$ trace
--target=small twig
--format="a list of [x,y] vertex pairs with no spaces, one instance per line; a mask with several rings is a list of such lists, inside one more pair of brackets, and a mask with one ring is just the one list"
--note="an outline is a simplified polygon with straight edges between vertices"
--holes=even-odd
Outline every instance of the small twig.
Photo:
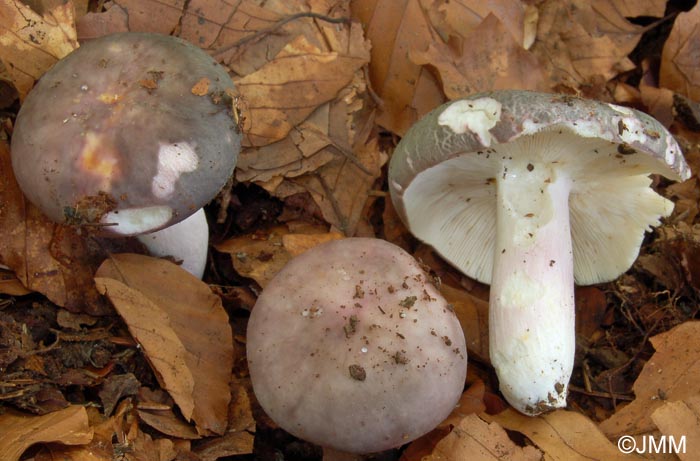
[[571,391],[588,396],[605,398],[615,400],[619,400],[630,401],[634,400],[635,397],[618,394],[607,392],[602,392],[584,389],[571,384],[568,386]]
[[226,45],[214,51],[213,55],[216,57],[235,48],[238,48],[252,41],[269,34],[288,23],[301,18],[311,18],[335,24],[342,24],[350,22],[350,18],[342,17],[338,18],[334,18],[314,12],[301,12],[283,18],[268,27],[261,29],[254,33],[244,37],[230,45]]
[[375,103],[379,109],[383,109],[385,106],[383,99],[376,93],[372,85],[369,73],[369,66],[365,65],[362,69],[363,69],[363,73],[367,86],[368,92],[371,98]]

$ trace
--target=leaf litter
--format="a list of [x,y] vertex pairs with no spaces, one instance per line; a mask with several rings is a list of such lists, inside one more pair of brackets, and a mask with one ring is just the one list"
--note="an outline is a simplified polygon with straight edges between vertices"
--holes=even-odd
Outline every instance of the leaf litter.
[[[622,455],[615,444],[620,435],[687,437],[688,445],[700,443],[696,420],[700,411],[696,340],[700,270],[699,188],[696,176],[679,185],[656,181],[658,190],[677,204],[673,215],[649,237],[632,269],[613,283],[577,289],[577,366],[571,385],[569,408],[531,419],[515,413],[500,399],[488,360],[488,287],[464,277],[411,237],[393,212],[386,190],[386,164],[397,139],[422,115],[447,100],[491,89],[518,88],[582,95],[643,109],[658,118],[675,133],[694,172],[700,169],[697,18],[700,8],[678,0],[542,0],[482,2],[474,0],[310,0],[306,2],[192,0],[83,2],[0,0],[0,105],[13,111],[45,70],[84,40],[119,31],[150,31],[177,35],[200,46],[229,69],[238,86],[234,98],[245,139],[234,181],[207,210],[212,220],[212,249],[204,284],[170,262],[139,255],[146,250],[128,239],[115,247],[82,227],[52,225],[22,197],[11,174],[9,152],[12,118],[3,114],[0,144],[0,264],[7,267],[0,282],[0,427],[15,427],[17,437],[0,436],[0,445],[15,460],[34,442],[34,459],[216,459],[280,449],[294,459],[318,459],[318,450],[270,436],[278,428],[258,409],[245,366],[245,321],[258,293],[290,258],[329,239],[358,235],[385,238],[412,252],[438,277],[467,334],[471,358],[466,389],[458,408],[442,425],[396,454],[404,459],[638,459],[637,454]],[[44,421],[50,421],[50,432],[34,431]],[[82,408],[92,394],[97,408]],[[664,459],[693,459],[681,453]]]

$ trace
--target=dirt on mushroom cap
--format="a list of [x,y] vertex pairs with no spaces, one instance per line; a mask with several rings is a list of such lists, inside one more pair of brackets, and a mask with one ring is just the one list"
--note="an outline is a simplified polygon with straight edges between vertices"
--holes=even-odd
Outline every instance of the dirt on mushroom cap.
[[400,445],[430,430],[450,412],[462,391],[466,370],[466,345],[459,322],[450,307],[412,257],[388,242],[375,239],[346,239],[320,245],[294,259],[268,284],[253,310],[248,329],[248,359],[255,392],[264,409],[282,427],[301,438],[348,452],[363,453],[378,451]]
[[[13,170],[26,196],[54,221],[64,222],[69,218],[98,222],[105,213],[123,210],[152,210],[161,213],[144,229],[107,229],[112,232],[133,234],[158,229],[182,220],[213,198],[231,175],[240,149],[240,134],[233,116],[231,97],[234,87],[225,69],[200,49],[178,38],[158,34],[122,33],[107,36],[88,42],[59,62],[45,74],[23,103],[12,138]],[[80,206],[105,193],[114,203],[112,208],[95,210]],[[204,77],[208,80],[207,91],[191,91]]]

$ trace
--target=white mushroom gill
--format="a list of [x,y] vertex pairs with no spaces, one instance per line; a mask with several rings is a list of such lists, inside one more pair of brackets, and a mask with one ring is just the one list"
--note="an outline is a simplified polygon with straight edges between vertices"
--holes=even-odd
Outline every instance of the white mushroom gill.
[[119,209],[106,213],[101,219],[101,223],[111,226],[110,230],[116,234],[121,235],[136,235],[155,230],[162,227],[171,220],[173,213],[172,208],[162,205],[137,208]]

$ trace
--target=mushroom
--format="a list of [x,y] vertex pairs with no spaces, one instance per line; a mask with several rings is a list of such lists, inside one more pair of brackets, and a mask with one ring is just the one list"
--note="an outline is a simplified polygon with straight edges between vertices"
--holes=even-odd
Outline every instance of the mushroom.
[[136,237],[149,251],[153,256],[162,257],[172,257],[176,262],[180,262],[181,267],[197,277],[201,279],[205,270],[208,252],[209,228],[204,209],[200,208],[197,212],[180,222],[155,232],[140,235]]
[[232,107],[233,83],[225,69],[199,48],[179,38],[151,33],[118,33],[89,41],[54,65],[40,80],[24,101],[17,117],[11,144],[13,170],[23,193],[53,221],[70,224],[97,224],[105,234],[124,236],[153,232],[182,221],[216,196],[232,174],[240,148],[240,135]]
[[567,385],[572,372],[575,348],[574,309],[574,282],[584,285],[610,281],[628,269],[636,258],[645,233],[671,213],[674,204],[651,190],[649,174],[660,174],[674,180],[688,179],[691,173],[674,138],[660,123],[647,115],[625,107],[568,96],[514,90],[485,93],[447,103],[430,113],[408,131],[395,150],[389,168],[389,188],[397,212],[415,236],[434,247],[439,254],[465,274],[491,286],[489,323],[490,357],[499,379],[501,392],[512,406],[529,416],[566,405]]
[[296,436],[336,452],[362,454],[380,451],[401,445],[431,430],[453,410],[464,387],[467,357],[462,329],[452,309],[414,259],[397,246],[379,239],[349,238],[321,244],[294,258],[268,283],[253,308],[247,328],[247,356],[254,392],[263,409],[281,427]]

